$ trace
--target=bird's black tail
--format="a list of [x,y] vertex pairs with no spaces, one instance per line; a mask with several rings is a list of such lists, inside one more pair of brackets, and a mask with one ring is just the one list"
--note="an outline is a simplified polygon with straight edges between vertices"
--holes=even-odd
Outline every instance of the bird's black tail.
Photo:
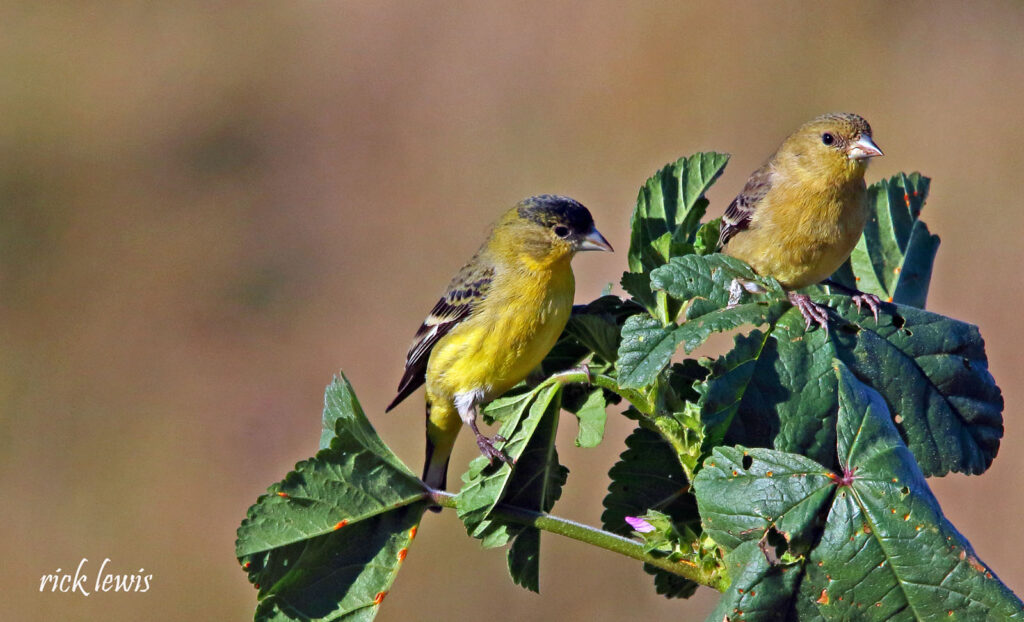
[[[429,488],[442,491],[446,490],[447,473],[451,455],[451,443],[447,444],[448,448],[444,455],[438,454],[436,444],[430,437],[430,425],[429,421],[431,406],[429,400],[426,404],[427,427],[425,457],[422,479]],[[440,512],[440,507],[435,506],[428,508],[434,512]]]

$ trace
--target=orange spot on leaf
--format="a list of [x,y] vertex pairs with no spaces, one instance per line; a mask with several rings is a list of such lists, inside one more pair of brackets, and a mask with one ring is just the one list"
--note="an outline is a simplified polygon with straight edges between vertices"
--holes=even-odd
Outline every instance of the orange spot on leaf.
[[388,593],[385,591],[381,591],[376,594],[372,604],[376,605],[380,605]]
[[346,526],[348,523],[347,519],[344,519],[340,521],[333,527],[333,530],[337,530],[342,528]]
[[409,534],[409,539],[412,540],[416,537],[418,526],[414,526],[410,529]]
[[279,491],[276,493],[278,497],[285,498],[289,498],[290,495],[288,493],[281,491]]
[[988,576],[987,571],[985,567],[976,556],[972,552],[972,554],[967,555],[967,561],[971,566],[975,570],[979,572],[986,572],[986,576]]
[[767,477],[773,477],[774,474],[773,471],[767,471],[766,474]]
[[826,605],[830,602],[828,594],[826,589],[823,589],[819,597],[816,602],[819,604],[823,604]]
[[407,548],[403,548],[398,552],[397,556],[399,561],[404,561],[407,555]]

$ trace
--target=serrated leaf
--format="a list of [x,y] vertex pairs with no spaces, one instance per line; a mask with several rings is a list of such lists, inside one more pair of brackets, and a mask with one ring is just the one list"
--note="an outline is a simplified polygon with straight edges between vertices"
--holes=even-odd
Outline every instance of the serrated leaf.
[[[307,541],[285,546],[267,554],[248,556],[243,563],[251,563],[250,578],[260,585],[261,598],[253,618],[258,622],[309,621],[365,622],[374,619],[395,578],[426,507],[426,502],[419,502]],[[267,563],[264,572],[252,572],[257,563]]]
[[[560,385],[553,383],[536,388],[530,403],[528,415],[521,418],[521,426],[516,433],[526,439],[525,450],[516,450],[517,437],[514,433],[506,447],[516,463],[493,505],[488,497],[497,488],[495,484],[501,481],[500,472],[490,477],[481,472],[467,482],[457,499],[457,510],[471,535],[479,539],[486,548],[501,546],[513,541],[508,560],[508,568],[514,583],[534,591],[539,591],[539,578],[540,534],[535,529],[496,518],[490,513],[499,502],[540,512],[550,511],[560,496],[568,474],[568,469],[560,464],[554,444],[560,413]],[[477,469],[486,466],[486,462],[481,456],[471,465],[470,476]],[[490,504],[490,508],[484,514],[480,509]]]
[[485,546],[502,546],[523,527],[490,520],[490,515],[495,506],[505,498],[511,504],[546,512],[558,497],[568,471],[558,463],[554,448],[554,433],[560,408],[560,384],[550,381],[528,392],[497,400],[486,408],[503,422],[499,433],[509,440],[500,447],[515,463],[514,467],[500,461],[491,464],[482,455],[473,460],[463,478],[464,484],[457,497],[456,510],[471,536],[484,540]]
[[322,418],[322,431],[319,449],[324,449],[330,446],[331,442],[337,435],[336,429],[340,425],[344,427],[347,433],[378,456],[386,460],[396,469],[412,474],[408,468],[390,449],[383,441],[369,422],[356,396],[353,388],[344,373],[340,372],[340,377],[335,377],[325,391]]
[[915,307],[925,308],[933,263],[939,244],[938,236],[931,234],[919,216],[928,194],[930,179],[917,173],[909,175],[901,173],[887,180],[880,181],[868,187],[867,199],[871,212],[863,234],[850,258],[833,278],[843,284],[878,296],[882,299]]
[[619,327],[612,319],[594,315],[579,314],[571,317],[565,330],[578,341],[605,361],[615,361],[619,338]]
[[[628,536],[633,529],[626,520],[626,516],[640,516],[653,509],[669,515],[678,526],[697,525],[699,521],[694,496],[689,493],[687,480],[672,447],[655,432],[638,427],[626,439],[626,449],[609,472],[611,482],[603,503],[605,509],[601,517],[604,530]],[[687,597],[693,594],[697,584],[663,570],[645,564],[645,571],[654,575],[658,593],[670,597]]]
[[639,304],[643,306],[652,316],[658,314],[658,300],[650,286],[650,273],[642,273],[624,272],[620,280],[620,284],[625,291]]
[[[684,314],[685,321],[675,332],[676,344],[682,344],[686,352],[691,352],[715,332],[722,332],[748,324],[757,326],[775,321],[788,307],[783,290],[777,281],[760,277],[753,272],[748,265],[734,258],[719,254],[705,256],[691,255],[674,258],[666,265],[651,272],[651,287],[656,291],[663,291],[677,301],[689,303]],[[730,307],[730,290],[738,280],[758,289],[760,293],[744,295],[739,302]]]
[[331,430],[329,446],[295,467],[282,482],[275,484],[253,505],[237,531],[236,554],[254,584],[258,584],[260,601],[256,616],[260,620],[369,620],[374,616],[380,601],[391,585],[404,555],[398,553],[406,547],[427,505],[424,486],[386,446],[369,423],[344,376],[330,384],[325,396],[324,428]]
[[645,314],[637,314],[627,319],[622,328],[617,364],[619,385],[626,388],[638,388],[650,384],[660,371],[666,367],[677,346],[674,333],[674,325],[666,327],[660,321]]
[[883,394],[903,435],[926,475],[942,475],[949,472],[981,473],[989,466],[997,453],[1002,432],[1002,395],[988,371],[983,341],[975,326],[910,307],[884,305],[878,324],[842,295],[824,299],[840,319],[834,322],[827,338],[822,330],[805,331],[804,321],[795,309],[785,313],[760,345],[748,346],[741,356],[728,355],[714,364],[701,405],[703,416],[719,422],[732,420],[724,442],[749,446],[768,446],[785,451],[804,454],[829,467],[835,464],[836,379],[830,368],[833,357],[841,359],[860,379]]
[[708,152],[695,154],[667,165],[646,181],[639,193],[636,206],[631,219],[631,241],[628,256],[630,272],[641,273],[666,262],[670,259],[674,247],[692,244],[707,204],[704,194],[723,171],[728,160],[728,155]]
[[[643,313],[630,317],[623,326],[618,356],[619,384],[624,387],[637,388],[651,384],[681,345],[688,353],[705,341],[712,333],[725,331],[749,324],[757,325],[774,322],[789,306],[781,286],[773,279],[764,279],[758,276],[743,262],[721,254],[707,256],[689,255],[672,258],[671,262],[650,272],[650,287],[665,294],[679,303],[686,303],[685,320],[680,326],[671,322],[666,324]],[[738,279],[761,293],[745,294],[739,303],[730,307],[730,287]]]
[[[810,467],[803,457],[771,450],[751,451],[752,461],[747,471],[763,460],[762,477],[720,465],[743,455],[743,449],[717,448],[693,483],[703,516],[730,528],[708,528],[726,549],[746,547],[745,568],[735,575],[725,598],[734,601],[741,588],[747,596],[743,611],[786,612],[786,619],[863,620],[902,620],[947,619],[950,610],[967,619],[1024,619],[1022,604],[973,553],[968,542],[946,521],[914,458],[901,439],[882,397],[860,381],[838,359],[832,362],[839,396],[836,437],[839,469],[825,476],[833,482],[822,489],[824,466]],[[791,611],[781,608],[791,587],[782,584],[756,590],[759,597],[746,590],[748,569],[755,578],[764,566],[753,557],[752,543],[764,550],[764,540],[772,531],[803,540],[821,530],[810,549],[789,554],[789,575],[801,575]],[[791,482],[779,486],[777,473],[767,478],[768,462],[787,466]],[[802,486],[801,472],[810,484]]]
[[533,528],[526,528],[516,537],[508,551],[507,560],[510,575],[515,583],[531,591],[539,593],[539,562],[540,530]]
[[[814,534],[808,532],[822,508],[830,499],[834,489],[834,473],[805,456],[766,449],[735,447],[716,447],[693,481],[705,532],[728,550],[735,548],[752,533],[763,534],[769,527],[775,527],[790,543],[803,542],[805,551]],[[745,508],[741,514],[735,510],[739,507]]]
[[[697,400],[704,429],[704,452],[709,452],[713,447],[721,445],[737,411],[760,361],[766,340],[770,338],[770,334],[755,330],[747,335],[739,335],[734,338],[734,348],[714,362],[707,359],[702,361],[710,373],[705,382],[693,384],[699,395]],[[741,420],[733,434],[740,438],[758,438],[757,432],[746,433]]]
[[726,567],[731,577],[731,584],[719,601],[718,605],[708,617],[705,622],[722,622],[726,620],[742,620],[746,622],[781,622],[796,619],[792,612],[792,606],[800,577],[798,564],[770,564],[757,541],[745,541],[725,556]]

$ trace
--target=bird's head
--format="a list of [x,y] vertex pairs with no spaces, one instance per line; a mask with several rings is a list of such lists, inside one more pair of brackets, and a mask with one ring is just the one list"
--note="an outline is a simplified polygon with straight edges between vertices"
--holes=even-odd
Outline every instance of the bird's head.
[[495,229],[495,239],[507,250],[525,254],[537,261],[550,262],[570,257],[579,251],[593,250],[612,251],[612,247],[595,227],[593,219],[588,209],[574,199],[555,195],[539,195],[522,200],[501,219]]
[[873,141],[871,127],[865,119],[853,113],[831,113],[817,117],[803,126],[787,140],[784,149],[799,157],[803,161],[813,162],[820,166],[842,170],[852,177],[862,177],[870,158],[883,155],[882,151]]

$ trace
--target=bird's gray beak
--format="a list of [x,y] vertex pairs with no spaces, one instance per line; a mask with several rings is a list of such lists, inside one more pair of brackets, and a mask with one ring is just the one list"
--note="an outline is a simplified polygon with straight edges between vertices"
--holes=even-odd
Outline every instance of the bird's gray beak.
[[613,252],[613,248],[595,227],[588,234],[581,238],[578,246],[578,250],[583,251],[606,251]]
[[848,158],[852,160],[862,160],[877,156],[884,155],[880,148],[875,144],[870,136],[865,134],[860,137],[860,139],[852,143],[847,150]]

